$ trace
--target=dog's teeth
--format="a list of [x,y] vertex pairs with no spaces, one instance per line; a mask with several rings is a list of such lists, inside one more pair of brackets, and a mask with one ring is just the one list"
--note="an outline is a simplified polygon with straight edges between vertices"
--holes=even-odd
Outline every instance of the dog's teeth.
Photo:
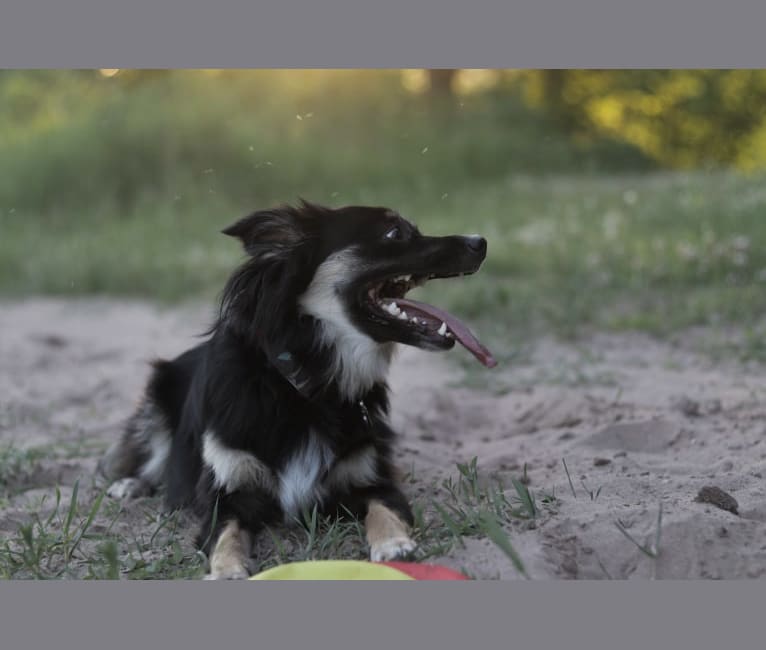
[[402,310],[398,315],[398,318],[406,321],[408,317],[407,316],[406,312]]
[[416,317],[412,317],[411,322],[412,320],[412,322],[417,324],[418,320]]
[[446,323],[442,322],[441,326],[440,327],[437,331],[438,335],[445,336],[447,329]]
[[399,315],[401,310],[399,308],[395,302],[392,302],[385,306],[384,309],[386,311],[393,316],[397,316]]

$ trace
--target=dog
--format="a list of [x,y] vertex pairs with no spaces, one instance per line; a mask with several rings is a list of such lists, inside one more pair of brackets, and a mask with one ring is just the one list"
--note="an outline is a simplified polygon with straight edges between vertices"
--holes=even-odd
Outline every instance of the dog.
[[143,396],[120,438],[100,461],[101,472],[113,482],[106,493],[115,498],[133,498],[151,494],[162,485],[169,509],[189,508],[202,520],[196,543],[209,559],[208,579],[248,578],[248,560],[254,536],[266,526],[288,521],[315,507],[323,513],[350,513],[364,521],[371,561],[383,561],[406,557],[416,549],[411,534],[413,513],[397,481],[391,453],[395,434],[387,420],[389,405],[386,376],[397,343],[434,351],[451,349],[458,341],[488,368],[496,364],[491,354],[460,320],[440,309],[405,297],[409,290],[433,279],[476,273],[486,256],[487,242],[479,235],[429,237],[392,209],[354,206],[333,209],[303,202],[252,213],[221,232],[239,239],[248,257],[226,282],[216,317],[203,342],[172,360],[156,360]]

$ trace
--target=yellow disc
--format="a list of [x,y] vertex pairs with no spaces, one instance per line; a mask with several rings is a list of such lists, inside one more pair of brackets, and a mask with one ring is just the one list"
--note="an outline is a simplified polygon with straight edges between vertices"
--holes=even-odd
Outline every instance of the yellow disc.
[[321,561],[310,561],[290,563],[277,566],[252,576],[250,580],[414,580],[411,577],[398,570],[388,566],[363,561],[347,560],[325,560]]

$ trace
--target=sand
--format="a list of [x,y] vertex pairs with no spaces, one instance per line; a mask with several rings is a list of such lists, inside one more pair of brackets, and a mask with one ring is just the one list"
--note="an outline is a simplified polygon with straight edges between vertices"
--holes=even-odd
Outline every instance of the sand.
[[[538,499],[554,493],[556,507],[542,508],[536,523],[510,526],[508,534],[532,579],[758,578],[766,574],[766,413],[764,368],[730,360],[716,361],[696,349],[708,333],[699,330],[662,342],[640,334],[595,334],[572,345],[545,338],[534,341],[520,359],[477,374],[483,388],[469,388],[457,359],[470,357],[463,349],[441,354],[401,348],[392,368],[393,422],[402,433],[398,455],[400,466],[414,477],[406,489],[416,499],[445,477],[456,475],[455,464],[477,457],[481,477],[519,478],[526,464],[529,488]],[[9,535],[29,516],[29,505],[59,485],[65,499],[77,479],[92,481],[98,454],[113,440],[141,391],[150,358],[174,355],[189,346],[208,323],[211,308],[197,305],[167,308],[132,301],[37,299],[0,304],[0,443],[23,448],[70,444],[73,450],[70,458],[39,461],[32,472],[14,479],[13,496],[0,504],[0,536]],[[508,559],[489,539],[468,539],[444,556],[431,559],[481,579],[515,579],[521,577]],[[695,499],[702,487],[715,486],[737,500],[737,513]],[[660,503],[663,509],[658,557],[648,557],[618,529],[617,522],[641,545],[655,542]],[[145,507],[123,512],[115,530],[132,530],[145,525]],[[575,491],[573,495],[562,460],[566,462]]]

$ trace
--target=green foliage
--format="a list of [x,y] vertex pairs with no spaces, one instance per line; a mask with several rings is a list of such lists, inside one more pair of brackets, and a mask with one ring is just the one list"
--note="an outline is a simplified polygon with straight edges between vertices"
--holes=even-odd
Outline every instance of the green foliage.
[[735,166],[745,170],[762,169],[766,164],[766,70],[541,70],[527,72],[522,80],[527,98],[568,131],[585,139],[611,137],[634,145],[667,167],[698,168],[704,166]]
[[402,89],[398,72],[327,71],[323,72],[221,72],[180,71],[153,75],[130,73],[106,79],[94,73],[6,73],[0,79],[0,167],[0,207],[37,218],[64,219],[86,212],[115,217],[149,202],[180,202],[183,210],[219,194],[241,209],[305,194],[321,200],[344,199],[361,188],[391,189],[411,193],[424,193],[476,179],[502,178],[513,171],[527,173],[604,168],[594,148],[576,145],[547,118],[526,110],[514,92],[499,100],[489,96],[465,97],[454,110],[438,110]]

